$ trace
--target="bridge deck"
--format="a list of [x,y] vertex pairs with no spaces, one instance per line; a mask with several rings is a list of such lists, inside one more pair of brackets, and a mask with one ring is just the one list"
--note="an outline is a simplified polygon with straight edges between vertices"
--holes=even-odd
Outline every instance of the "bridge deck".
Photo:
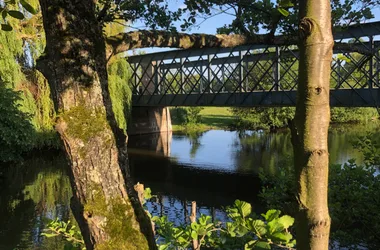
[[[177,50],[129,57],[128,60],[133,71],[131,82],[133,90],[132,102],[133,106],[277,106],[294,106],[296,102],[296,94],[298,75],[298,50],[296,45],[251,45],[232,48],[219,48],[188,50]],[[334,33],[335,41],[346,46],[335,46],[331,74],[331,106],[362,107],[378,107],[380,102],[380,52],[380,22],[356,25]],[[362,53],[352,52],[354,48]]]

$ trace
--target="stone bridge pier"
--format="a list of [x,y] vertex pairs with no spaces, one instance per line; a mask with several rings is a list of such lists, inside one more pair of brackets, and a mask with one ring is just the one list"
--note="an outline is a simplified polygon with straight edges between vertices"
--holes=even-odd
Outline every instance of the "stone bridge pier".
[[[150,106],[146,107],[142,106],[133,106],[132,109],[130,121],[128,125],[128,135],[137,135],[153,133],[172,132],[172,126],[169,108],[160,106],[154,107]],[[139,91],[144,92],[143,95],[152,95],[158,91],[157,83],[158,71],[157,67],[155,62],[150,62],[143,65],[141,72],[141,83]]]

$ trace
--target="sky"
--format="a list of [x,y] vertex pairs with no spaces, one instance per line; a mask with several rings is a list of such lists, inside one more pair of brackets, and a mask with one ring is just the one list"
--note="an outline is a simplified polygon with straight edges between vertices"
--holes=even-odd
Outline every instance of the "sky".
[[[226,14],[221,14],[213,17],[203,22],[198,26],[193,27],[189,30],[186,31],[186,33],[197,33],[216,34],[216,29],[223,26],[225,24],[229,24],[233,21],[234,17],[230,15]],[[176,10],[179,8],[184,8],[185,6],[182,0],[169,0],[169,10]],[[138,50],[133,53],[137,53],[135,52],[143,51],[146,53],[151,53],[165,51],[174,50],[169,48],[146,48],[144,49]],[[374,19],[367,21],[370,22],[380,21],[380,5],[375,9],[373,9],[373,13],[375,17]],[[145,25],[140,22],[136,22],[131,26],[140,27]],[[178,31],[181,31],[180,27],[179,27],[181,23],[177,23],[176,26]],[[203,20],[197,20],[197,23],[199,23]],[[129,53],[132,54],[132,52]]]

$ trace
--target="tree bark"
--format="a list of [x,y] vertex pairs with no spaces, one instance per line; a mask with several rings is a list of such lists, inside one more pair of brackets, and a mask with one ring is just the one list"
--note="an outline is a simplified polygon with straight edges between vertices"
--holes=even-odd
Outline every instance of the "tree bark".
[[38,61],[37,67],[47,78],[52,91],[54,103],[58,116],[56,128],[63,141],[70,164],[70,171],[73,194],[71,206],[84,238],[87,249],[156,249],[150,221],[139,202],[130,179],[128,169],[128,160],[126,148],[126,136],[117,126],[112,110],[112,106],[108,90],[108,83],[106,65],[105,44],[101,25],[96,21],[94,1],[88,0],[74,1],[70,0],[40,0],[46,36],[46,43],[45,54]]
[[327,250],[329,241],[330,221],[327,196],[328,188],[328,130],[330,118],[329,93],[330,87],[330,70],[332,58],[333,38],[331,30],[331,13],[330,0],[302,0],[300,4],[300,25],[299,29],[300,35],[300,45],[299,82],[298,86],[296,112],[292,130],[292,139],[294,150],[297,189],[298,213],[296,221],[297,236],[297,249]]
[[[165,31],[156,31],[142,30],[125,33],[121,33],[117,35],[106,38],[106,42],[108,46],[108,55],[118,54],[129,50],[150,47],[164,47],[184,49],[217,48],[228,48],[245,45],[293,45],[298,43],[298,38],[291,36],[279,36],[273,37],[272,34],[264,34],[248,36],[236,34],[227,35],[223,34],[212,35],[208,34],[190,34]],[[357,46],[356,44],[340,43],[336,43],[333,49],[351,52],[356,52],[367,55],[373,55],[372,51],[362,46]]]

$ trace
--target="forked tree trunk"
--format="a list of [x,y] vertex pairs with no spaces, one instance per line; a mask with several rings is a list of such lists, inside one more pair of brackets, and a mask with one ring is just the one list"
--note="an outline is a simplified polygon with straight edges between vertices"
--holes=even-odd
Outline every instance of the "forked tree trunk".
[[55,106],[58,116],[56,128],[64,143],[71,169],[71,181],[73,190],[72,209],[81,229],[87,249],[156,249],[150,222],[138,201],[129,177],[125,137],[117,128],[108,91],[108,84],[106,66],[105,47],[102,29],[96,19],[94,2],[90,0],[40,0],[46,36],[46,47],[44,56],[38,60],[38,67],[47,78],[51,88]]
[[327,196],[328,186],[328,130],[330,118],[329,92],[330,88],[330,70],[332,58],[333,39],[331,28],[331,9],[329,0],[301,0],[300,5],[300,48],[299,79],[296,112],[292,130],[292,140],[294,149],[297,189],[297,197],[299,208],[297,219],[297,249],[304,250],[310,249],[315,250],[327,250],[329,241],[330,221]]

